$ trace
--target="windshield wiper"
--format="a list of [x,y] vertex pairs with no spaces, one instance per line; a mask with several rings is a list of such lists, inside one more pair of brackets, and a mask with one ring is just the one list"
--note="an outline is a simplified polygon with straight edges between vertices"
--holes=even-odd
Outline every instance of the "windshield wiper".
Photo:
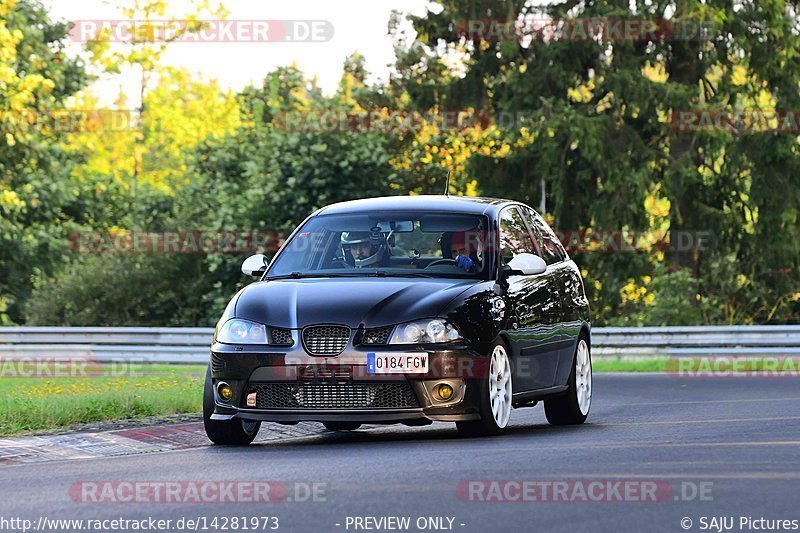
[[299,279],[314,278],[339,277],[360,277],[364,274],[356,273],[315,273],[310,273],[292,272],[291,274],[266,277],[265,280]]
[[292,272],[291,274],[266,277],[265,280],[301,279],[314,278],[324,278],[328,277],[333,278],[371,277],[409,277],[430,278],[435,277],[429,274],[418,272],[395,272],[389,273],[381,270],[367,273],[358,272],[336,273],[310,273]]
[[298,272],[292,272],[292,274],[271,276],[264,278],[266,280],[270,280],[291,279],[299,279],[306,276]]
[[378,271],[368,275],[374,277],[415,277],[432,278],[432,275],[419,272],[396,272],[388,273],[384,271]]

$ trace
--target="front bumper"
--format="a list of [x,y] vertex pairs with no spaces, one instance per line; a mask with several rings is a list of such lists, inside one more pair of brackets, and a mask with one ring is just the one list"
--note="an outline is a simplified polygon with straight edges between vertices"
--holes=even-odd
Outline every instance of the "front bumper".
[[[449,346],[445,349],[424,346],[412,349],[385,346],[356,349],[349,347],[340,356],[328,357],[309,356],[301,347],[287,348],[260,346],[239,346],[214,343],[211,352],[211,372],[215,403],[212,420],[238,419],[290,423],[302,421],[318,421],[323,422],[346,421],[365,423],[426,423],[430,421],[462,421],[479,419],[478,381],[485,372],[487,359],[467,346]],[[409,405],[376,407],[367,405],[343,407],[336,404],[337,395],[328,391],[344,391],[351,387],[363,389],[390,384],[408,386],[416,400]],[[366,361],[368,351],[425,352],[429,354],[429,372],[425,374],[372,375],[367,373]],[[247,393],[264,386],[290,390],[298,397],[298,390],[315,390],[315,400],[330,394],[334,398],[321,408],[318,404],[287,406],[269,408],[247,405]],[[450,384],[456,393],[446,402],[437,397],[432,387],[443,382]],[[233,397],[228,402],[222,401],[216,391],[220,381],[227,383],[233,390]]]

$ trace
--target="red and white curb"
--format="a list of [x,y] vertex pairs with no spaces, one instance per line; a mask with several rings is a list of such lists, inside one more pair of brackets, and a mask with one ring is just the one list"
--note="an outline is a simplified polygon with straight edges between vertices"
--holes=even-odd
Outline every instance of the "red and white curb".
[[[102,432],[91,432],[56,435],[0,438],[0,466],[19,464],[119,456],[196,448],[210,445],[201,422],[142,427]],[[303,423],[293,426],[285,426],[278,424],[264,423],[256,442],[267,442],[289,438],[316,436],[326,433],[320,424]]]

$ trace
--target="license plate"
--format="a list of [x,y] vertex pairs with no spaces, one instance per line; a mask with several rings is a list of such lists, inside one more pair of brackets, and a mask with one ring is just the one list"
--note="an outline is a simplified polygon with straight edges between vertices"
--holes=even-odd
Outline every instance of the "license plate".
[[423,374],[428,372],[428,353],[422,353],[418,352],[410,353],[381,353],[369,352],[367,355],[367,370],[369,374],[397,374],[401,373],[416,374]]

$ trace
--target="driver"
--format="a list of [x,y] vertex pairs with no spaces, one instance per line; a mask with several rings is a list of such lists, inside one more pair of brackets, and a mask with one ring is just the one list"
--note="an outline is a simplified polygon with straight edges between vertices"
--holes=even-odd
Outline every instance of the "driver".
[[370,266],[384,266],[386,255],[386,241],[381,232],[360,231],[342,232],[340,240],[346,263],[352,267],[360,268]]
[[482,244],[479,232],[474,232],[458,231],[451,234],[450,244],[451,258],[455,261],[457,266],[468,273],[476,273],[481,271]]

